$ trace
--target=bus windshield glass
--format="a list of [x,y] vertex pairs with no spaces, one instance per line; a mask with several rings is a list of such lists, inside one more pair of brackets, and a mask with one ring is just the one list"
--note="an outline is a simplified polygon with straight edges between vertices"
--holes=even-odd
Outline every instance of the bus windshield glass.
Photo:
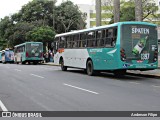
[[28,57],[41,57],[41,52],[42,54],[43,47],[42,43],[30,43],[26,45],[26,50],[28,53]]
[[126,59],[128,62],[132,60],[148,60],[150,63],[153,62],[154,52],[158,49],[157,42],[157,31],[156,26],[145,25],[135,24],[123,24],[121,30],[121,49],[123,49],[124,50],[126,55]]

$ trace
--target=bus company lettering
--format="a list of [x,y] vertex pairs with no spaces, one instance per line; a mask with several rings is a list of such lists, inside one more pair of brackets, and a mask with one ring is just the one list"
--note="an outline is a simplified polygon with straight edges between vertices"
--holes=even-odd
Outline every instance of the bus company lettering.
[[141,34],[149,34],[149,29],[147,28],[134,28],[136,27],[132,28],[132,34],[138,34],[136,33]]
[[94,53],[93,52],[95,53],[96,52],[102,52],[102,49],[90,49],[90,52]]
[[31,44],[31,46],[39,46],[39,44]]

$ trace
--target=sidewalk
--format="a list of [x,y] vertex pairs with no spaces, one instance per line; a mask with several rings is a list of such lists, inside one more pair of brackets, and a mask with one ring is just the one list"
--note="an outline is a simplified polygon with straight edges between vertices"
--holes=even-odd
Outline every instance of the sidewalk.
[[160,77],[160,58],[158,64],[159,62],[158,67],[159,68],[155,70],[143,71],[138,71],[134,70],[128,71],[130,73],[140,75],[152,76],[156,77]]
[[[130,74],[143,75],[156,77],[160,77],[160,59],[159,62],[158,69],[154,70],[144,71],[134,70],[130,70],[126,72]],[[60,65],[52,63],[54,62],[49,62],[47,63],[42,63],[45,65],[56,66],[60,66]]]

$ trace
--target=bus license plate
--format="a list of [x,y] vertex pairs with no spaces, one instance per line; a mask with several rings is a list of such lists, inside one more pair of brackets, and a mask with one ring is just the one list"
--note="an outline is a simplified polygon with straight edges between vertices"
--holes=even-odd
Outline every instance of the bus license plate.
[[149,58],[149,53],[142,53],[141,56],[141,60],[148,60]]

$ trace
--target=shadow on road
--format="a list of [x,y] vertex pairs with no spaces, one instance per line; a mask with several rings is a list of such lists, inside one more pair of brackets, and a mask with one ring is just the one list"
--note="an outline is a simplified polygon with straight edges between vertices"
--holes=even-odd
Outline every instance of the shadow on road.
[[[123,77],[119,77],[115,76],[112,72],[103,72],[99,73],[93,76],[94,77],[100,77],[110,79],[126,81],[136,81],[134,80],[139,81],[150,80],[145,78],[158,78],[156,76],[150,75],[144,75],[140,74],[128,73],[124,76]],[[88,75],[82,70],[68,70],[68,72],[70,72],[79,74]]]

